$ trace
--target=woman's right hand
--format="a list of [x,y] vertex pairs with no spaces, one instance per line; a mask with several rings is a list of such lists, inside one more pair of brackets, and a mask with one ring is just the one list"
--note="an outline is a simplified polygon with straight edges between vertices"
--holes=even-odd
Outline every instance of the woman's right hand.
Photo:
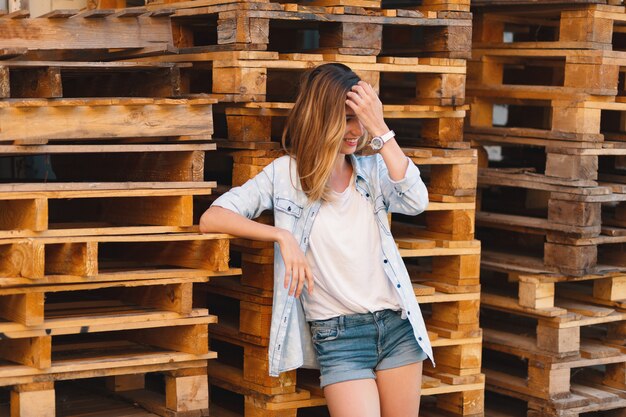
[[308,293],[312,294],[313,290],[314,280],[312,271],[308,264],[306,257],[293,235],[288,231],[283,229],[279,229],[278,242],[285,266],[284,288],[289,288],[289,295],[295,295],[296,298],[300,296],[305,283],[308,283]]

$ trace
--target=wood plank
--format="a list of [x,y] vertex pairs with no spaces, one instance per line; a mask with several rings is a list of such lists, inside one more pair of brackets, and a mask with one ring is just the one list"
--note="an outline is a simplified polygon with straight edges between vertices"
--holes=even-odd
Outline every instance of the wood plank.
[[18,141],[22,144],[33,143],[41,145],[41,141],[97,138],[108,139],[138,137],[152,137],[212,135],[212,106],[204,101],[185,100],[173,101],[128,99],[110,100],[101,99],[83,100],[60,99],[54,102],[39,102],[32,98],[29,102],[24,100],[0,102],[0,116],[4,121],[0,141]]
[[110,18],[85,20],[81,18],[69,19],[52,19],[42,18],[14,20],[6,17],[0,20],[0,48],[26,48],[30,50],[87,49],[132,48],[152,47],[159,45],[167,46],[171,42],[172,36],[171,27],[168,19],[145,17],[130,19]]
[[77,144],[67,145],[30,145],[26,146],[14,145],[0,145],[0,154],[55,154],[94,153],[136,153],[161,152],[209,151],[217,149],[217,143],[206,143],[204,144],[132,144],[86,145]]
[[142,196],[149,197],[191,195],[211,195],[211,188],[216,188],[216,183],[212,181],[206,182],[186,181],[184,182],[113,182],[101,183],[97,182],[81,183],[18,183],[0,185],[0,197],[7,200],[20,199],[30,199],[44,196],[50,198],[85,198],[108,197],[137,197]]
[[66,335],[130,330],[149,329],[158,329],[166,327],[201,325],[205,326],[217,322],[217,316],[209,315],[206,309],[193,309],[186,317],[176,312],[158,310],[142,308],[128,308],[123,312],[101,312],[97,311],[93,313],[66,317],[59,312],[59,317],[46,319],[40,326],[25,326],[18,323],[0,323],[1,332],[9,338],[18,339],[32,337],[42,337],[50,335]]

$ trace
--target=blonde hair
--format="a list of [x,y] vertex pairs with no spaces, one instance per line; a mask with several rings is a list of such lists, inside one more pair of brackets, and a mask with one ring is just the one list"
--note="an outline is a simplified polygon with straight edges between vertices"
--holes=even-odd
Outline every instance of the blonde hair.
[[[295,159],[301,188],[311,202],[321,199],[327,201],[332,199],[328,182],[345,134],[346,124],[345,102],[349,91],[360,79],[350,68],[342,64],[332,63],[321,65],[305,73],[302,78],[298,95],[286,122],[282,137],[282,143],[287,153]],[[357,151],[365,145],[366,139],[364,135],[359,140]]]

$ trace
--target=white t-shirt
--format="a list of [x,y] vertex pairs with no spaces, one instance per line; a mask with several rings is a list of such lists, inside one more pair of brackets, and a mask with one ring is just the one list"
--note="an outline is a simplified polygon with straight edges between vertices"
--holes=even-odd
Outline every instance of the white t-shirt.
[[397,292],[386,275],[379,259],[382,255],[380,234],[371,203],[355,189],[354,175],[349,185],[342,193],[333,192],[335,201],[322,203],[311,231],[309,247],[306,256],[314,276],[314,287],[313,294],[309,295],[305,288],[301,297],[307,321],[322,320],[342,315],[371,312],[386,309],[400,310],[401,306]]

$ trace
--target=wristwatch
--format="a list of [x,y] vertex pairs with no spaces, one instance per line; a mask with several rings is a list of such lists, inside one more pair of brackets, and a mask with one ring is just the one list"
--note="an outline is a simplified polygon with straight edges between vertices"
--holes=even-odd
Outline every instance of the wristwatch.
[[395,136],[395,132],[391,129],[390,131],[380,136],[376,136],[372,138],[369,144],[372,149],[377,151],[381,149],[384,145],[388,141]]

